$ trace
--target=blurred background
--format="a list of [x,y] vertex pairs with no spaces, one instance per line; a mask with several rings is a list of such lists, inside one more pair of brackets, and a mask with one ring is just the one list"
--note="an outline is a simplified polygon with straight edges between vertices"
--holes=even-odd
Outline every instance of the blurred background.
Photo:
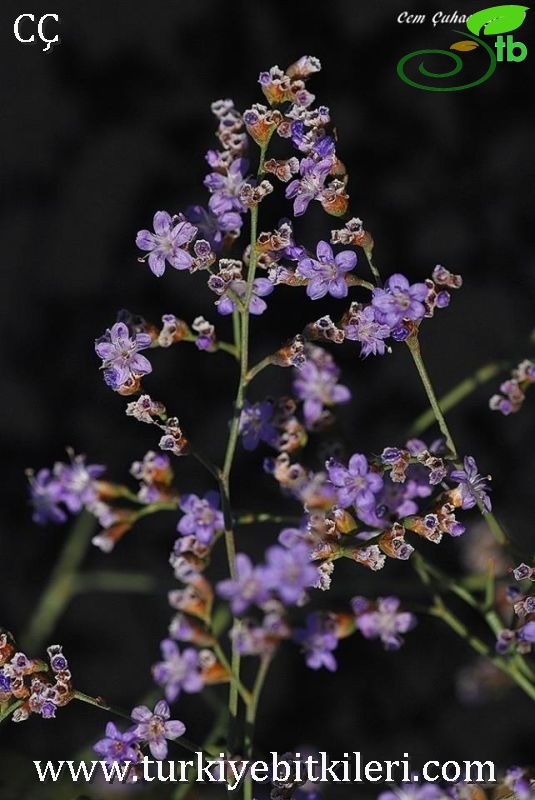
[[[449,93],[420,91],[402,82],[395,71],[399,58],[413,50],[448,46],[459,37],[447,26],[398,24],[400,11],[471,13],[482,6],[403,5],[402,0],[332,0],[328,4],[187,0],[180,3],[70,0],[3,2],[0,10],[1,308],[2,443],[0,623],[19,637],[27,626],[67,534],[67,527],[38,528],[31,521],[24,468],[42,468],[65,458],[65,446],[87,454],[90,462],[107,464],[110,480],[127,481],[129,465],[156,444],[152,431],[124,416],[125,400],[104,387],[92,345],[124,307],[157,323],[165,312],[190,321],[200,313],[217,323],[213,300],[200,279],[169,270],[159,281],[137,259],[135,232],[150,226],[155,209],[178,212],[191,203],[206,203],[204,152],[214,144],[210,101],[231,96],[239,109],[262,101],[257,74],[273,65],[287,66],[305,53],[319,56],[324,70],[309,83],[318,101],[329,106],[338,132],[338,152],[350,174],[351,210],[375,236],[375,259],[385,274],[401,271],[413,281],[425,279],[438,262],[463,275],[465,284],[448,309],[422,325],[422,348],[439,395],[485,363],[533,356],[530,334],[535,325],[535,261],[533,247],[533,59],[500,64],[492,77],[476,89]],[[360,749],[370,759],[400,758],[407,751],[416,765],[426,759],[493,759],[502,766],[533,761],[531,707],[519,690],[494,686],[486,697],[469,690],[472,653],[437,623],[423,620],[399,654],[383,653],[378,643],[355,638],[341,644],[338,673],[309,672],[295,647],[283,648],[263,697],[258,724],[259,749],[280,751],[305,744],[335,753]],[[130,709],[150,687],[150,665],[157,660],[170,615],[165,593],[174,583],[166,560],[176,534],[173,514],[142,523],[107,557],[93,548],[83,568],[147,571],[157,587],[145,595],[85,594],[72,599],[52,638],[63,643],[79,688]],[[493,473],[493,505],[512,538],[532,551],[535,391],[520,414],[506,419],[487,408],[499,381],[497,377],[449,415],[460,451],[474,454],[483,473]],[[338,430],[351,449],[366,452],[403,442],[413,420],[427,405],[405,347],[384,358],[360,360],[354,347],[344,346],[333,351],[355,400],[340,411]],[[232,368],[224,354],[207,355],[185,346],[153,354],[154,373],[144,386],[180,418],[200,446],[218,458],[234,394]],[[37,783],[29,759],[68,758],[101,736],[107,717],[97,710],[69,705],[53,723],[39,719],[0,728],[0,791],[2,798],[105,797],[103,787],[42,788]],[[254,355],[260,358],[322,313],[337,312],[328,301],[310,306],[303,291],[283,287],[272,297],[271,311],[255,323]],[[338,571],[336,598],[386,593],[395,584],[412,596],[413,571],[390,566],[377,576],[349,564]],[[259,510],[278,501],[270,479],[260,471],[265,452],[240,452],[235,474],[235,495],[240,506]],[[45,54],[41,42],[23,46],[13,36],[14,19],[24,13],[60,15],[61,43]],[[301,240],[311,247],[335,226],[316,206],[296,227]],[[194,695],[177,705],[177,714],[199,738],[212,711]],[[289,390],[288,372],[265,372],[251,390],[254,399]],[[205,491],[212,486],[194,464],[179,462],[176,481],[184,491]],[[441,546],[441,564],[460,569],[466,544],[454,541]],[[471,559],[484,548],[485,534],[474,515]],[[288,211],[282,200],[272,219],[260,226],[265,230]],[[258,531],[261,550],[278,530]],[[529,15],[517,38],[528,41],[532,23]],[[376,796],[373,787],[358,787],[362,796]]]

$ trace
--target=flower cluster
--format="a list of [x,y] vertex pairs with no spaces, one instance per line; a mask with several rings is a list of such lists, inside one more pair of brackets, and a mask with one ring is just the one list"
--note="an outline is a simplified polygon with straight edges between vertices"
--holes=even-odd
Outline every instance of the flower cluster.
[[[507,598],[518,620],[514,628],[504,628],[498,632],[496,646],[497,652],[504,655],[515,652],[523,654],[531,652],[535,643],[535,595],[530,589],[522,591],[520,587],[513,585],[508,588]],[[517,582],[524,582],[525,587],[526,581],[535,582],[535,569],[525,563],[521,563],[511,571]]]
[[535,383],[535,364],[532,360],[525,359],[512,370],[510,378],[503,382],[500,386],[500,393],[496,393],[490,398],[489,403],[491,410],[499,411],[505,416],[519,411],[523,404],[526,391],[531,384]]
[[[154,447],[130,465],[135,488],[100,480],[105,467],[87,464],[81,455],[30,476],[30,489],[36,522],[61,522],[87,508],[102,526],[92,543],[107,553],[141,517],[158,512],[169,512],[177,534],[168,560],[178,585],[167,593],[171,617],[152,668],[152,678],[164,697],[153,710],[141,705],[131,711],[132,726],[121,732],[112,721],[93,749],[108,762],[139,764],[145,747],[157,760],[167,757],[168,741],[184,736],[185,724],[171,718],[169,704],[212,685],[232,683],[230,705],[244,704],[254,711],[264,674],[279,647],[298,647],[309,669],[336,672],[339,640],[359,632],[366,639],[379,639],[386,650],[398,650],[417,620],[400,597],[383,592],[375,600],[360,596],[328,602],[337,561],[344,559],[375,574],[391,559],[404,563],[419,549],[465,533],[464,513],[476,507],[490,515],[489,478],[481,476],[473,456],[460,460],[427,380],[423,382],[445,438],[428,444],[418,439],[391,443],[371,455],[356,441],[341,441],[333,424],[337,407],[350,402],[352,393],[328,347],[345,343],[365,357],[389,353],[396,343],[407,342],[415,362],[421,323],[449,305],[451,291],[461,287],[462,278],[438,264],[427,279],[413,281],[399,270],[382,280],[373,260],[373,238],[358,217],[350,217],[346,170],[336,151],[336,137],[329,110],[307,88],[307,79],[321,68],[318,60],[307,55],[284,71],[276,65],[258,77],[265,101],[240,112],[229,99],[214,102],[219,148],[207,151],[207,205],[193,205],[176,214],[157,210],[151,230],[139,230],[135,241],[152,273],[161,278],[169,265],[187,280],[192,272],[220,315],[218,326],[198,314],[189,322],[166,312],[158,325],[123,310],[95,344],[106,387],[131,399],[126,406],[127,416],[156,430]],[[226,451],[219,464],[200,452],[162,402],[141,391],[141,382],[154,368],[142,351],[159,349],[154,363],[172,347],[192,345],[203,354],[220,353],[240,365],[234,407],[227,408]],[[0,703],[21,700],[13,715],[20,720],[32,712],[48,717],[73,696],[67,664],[58,646],[49,647],[50,668],[17,652],[7,634],[0,636]],[[318,304],[311,320],[253,363],[249,335],[257,316],[266,313],[280,290]],[[284,496],[284,515],[234,509],[233,463],[261,445],[271,453],[262,463],[267,482]],[[497,648],[500,656],[528,653],[535,639],[535,603],[533,594],[510,590],[509,597],[520,624],[499,632]],[[533,363],[524,360],[490,403],[505,414],[518,410],[535,375]],[[298,220],[313,205],[347,222],[310,242],[300,241]],[[192,492],[189,469],[183,471],[185,486],[175,486],[173,457],[190,456],[206,469],[207,486]],[[250,385],[266,367],[287,369],[282,396],[255,395]],[[265,198],[279,189],[287,216],[273,220],[265,230],[258,226],[260,210],[270,210]],[[241,655],[259,659],[257,677],[249,689],[238,666]],[[271,525],[270,538],[241,536],[242,525]],[[535,569],[522,563],[513,571],[517,580],[534,579]],[[228,572],[213,568],[225,540]],[[259,146],[258,170],[250,171],[249,146]],[[252,237],[245,247],[238,242],[247,216]],[[508,779],[521,794],[525,776],[511,774]],[[275,787],[273,797],[286,800],[292,787]],[[436,574],[430,566],[423,583],[427,591]],[[420,578],[427,567],[420,552],[416,568]],[[333,437],[326,445],[317,441],[329,427]],[[273,136],[281,158],[267,151]],[[437,800],[444,795],[438,790],[420,793]],[[321,302],[328,301],[330,314],[322,313]],[[427,611],[438,616],[438,602]]]
[[28,472],[31,502],[33,507],[33,520],[37,523],[42,525],[48,522],[61,523],[66,521],[68,512],[76,514],[85,508],[91,511],[98,508],[99,494],[99,484],[97,480],[106,469],[101,465],[86,465],[84,455],[75,455],[70,450],[71,463],[56,462],[52,469],[44,468],[40,470],[35,474]]
[[142,748],[147,746],[153,758],[160,760],[166,758],[168,751],[168,740],[175,740],[184,735],[186,729],[184,724],[178,720],[171,720],[169,706],[165,700],[159,700],[152,711],[146,706],[137,706],[131,712],[131,718],[135,724],[122,733],[112,721],[106,725],[105,737],[94,743],[93,750],[111,766],[118,763],[123,764],[127,762],[134,766],[140,762],[142,754]]
[[37,714],[46,719],[55,717],[57,709],[64,706],[74,698],[69,667],[60,645],[52,645],[47,648],[48,666],[42,660],[30,658],[21,651],[17,651],[14,642],[6,632],[0,632],[0,707],[14,703],[13,722],[25,721],[31,714]]

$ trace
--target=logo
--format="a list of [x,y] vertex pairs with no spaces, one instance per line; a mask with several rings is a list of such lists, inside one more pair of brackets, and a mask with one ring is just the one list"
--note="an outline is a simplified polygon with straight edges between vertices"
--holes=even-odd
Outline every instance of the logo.
[[[474,87],[486,81],[494,72],[499,62],[521,62],[527,57],[527,47],[523,42],[515,40],[511,33],[523,24],[528,7],[520,5],[501,5],[483,9],[469,16],[465,23],[469,33],[462,31],[453,31],[466,38],[451,44],[449,50],[437,49],[427,49],[415,51],[401,58],[397,65],[398,76],[406,83],[416,88],[429,91],[458,91]],[[481,77],[470,76],[469,82],[447,85],[441,82],[450,79],[459,74],[464,67],[469,67],[468,71],[472,72],[477,65],[467,63],[471,56],[467,54],[467,62],[463,62],[459,52],[468,54],[477,49],[484,59],[483,67],[484,73]],[[418,65],[419,75],[414,62],[408,75],[405,67],[415,58],[430,56],[445,56],[454,62],[451,70],[439,72],[426,69],[423,59]],[[497,36],[496,41],[485,41],[481,36]],[[428,83],[427,79],[438,82],[436,86]],[[426,18],[422,15],[416,21],[420,22]],[[480,57],[477,66],[481,70]],[[427,82],[422,83],[421,75]]]
[[[30,36],[24,37],[21,33],[21,26],[26,18],[30,20],[30,22],[24,22],[26,34],[30,32],[30,23],[35,24],[35,14],[27,13],[18,16],[14,24],[14,33],[17,40],[24,44],[33,44],[35,40],[35,33],[32,32]],[[49,14],[42,15],[37,24],[37,30],[39,38],[47,45],[43,49],[44,52],[49,51],[53,45],[62,42],[58,34],[53,38],[47,38],[45,34],[45,25],[50,17],[58,24],[60,21],[58,14]]]

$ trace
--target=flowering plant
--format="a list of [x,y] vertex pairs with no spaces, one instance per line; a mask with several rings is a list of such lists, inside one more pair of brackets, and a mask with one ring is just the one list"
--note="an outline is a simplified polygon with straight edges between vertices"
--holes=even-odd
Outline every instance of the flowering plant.
[[[337,671],[339,641],[354,634],[377,640],[387,650],[398,650],[422,613],[439,619],[535,701],[535,674],[528,658],[535,639],[534,565],[515,551],[491,507],[489,478],[481,475],[474,456],[458,450],[419,349],[424,322],[446,307],[463,280],[439,264],[425,281],[413,281],[397,271],[384,280],[373,258],[374,241],[360,219],[349,213],[348,180],[327,106],[316,105],[307,80],[321,68],[318,59],[306,56],[284,71],[275,66],[259,76],[265,100],[240,113],[229,99],[213,103],[219,148],[208,151],[207,206],[192,205],[177,214],[157,210],[151,228],[138,231],[139,259],[155,277],[175,282],[197,274],[214,299],[214,319],[181,320],[167,309],[157,324],[124,310],[94,344],[104,381],[109,389],[127,398],[125,414],[155,430],[154,447],[131,465],[137,489],[104,479],[105,468],[76,455],[29,476],[35,523],[64,523],[69,515],[88,514],[99,523],[91,542],[112,558],[123,537],[146,515],[165,512],[178,534],[168,559],[178,586],[169,593],[170,623],[158,656],[155,641],[152,676],[159,695],[126,714],[77,688],[60,645],[48,646],[49,665],[21,651],[7,630],[0,635],[0,720],[25,721],[32,713],[48,719],[72,699],[127,717],[130,726],[123,731],[111,720],[93,750],[107,761],[130,762],[132,780],[145,753],[164,760],[171,742],[187,749],[250,758],[255,746],[254,727],[263,686],[281,647],[296,647],[311,670]],[[356,357],[385,357],[395,348],[407,347],[427,397],[440,435],[427,443],[419,437],[430,423],[424,414],[410,439],[384,443],[381,453],[363,453],[354,439],[320,459],[322,438],[332,430],[337,407],[351,402],[351,393],[335,360],[337,346],[354,348]],[[181,412],[149,394],[154,351],[191,343],[208,359],[222,352],[236,376],[235,402],[220,437],[226,442],[221,460],[201,450],[180,422]],[[471,583],[440,568],[424,544],[465,536],[472,511],[482,515],[500,555],[479,580]],[[250,357],[255,317],[267,313],[276,293],[288,290],[309,303],[311,321],[254,363]],[[421,581],[421,604],[381,588],[374,597],[329,595],[336,585],[335,564],[349,561],[357,588],[362,570],[380,572],[390,560],[401,562]],[[232,478],[235,462],[258,449],[263,455],[262,470],[282,496],[281,510],[258,512],[236,508]],[[184,737],[189,722],[172,718],[183,694],[197,694],[219,684],[228,685],[226,707],[200,745]],[[491,407],[507,414],[518,410],[535,375],[534,363],[524,360],[490,400]],[[330,236],[303,242],[298,221],[317,204],[337,221]],[[206,487],[201,495],[175,483],[174,459],[195,459],[205,469]],[[287,370],[287,394],[277,397],[255,396],[255,378],[272,368]],[[279,528],[261,558],[242,531]],[[454,596],[479,617],[482,633],[471,632],[448,601]],[[528,773],[518,768],[506,774],[503,786],[532,792]],[[271,195],[278,190],[284,195],[285,216],[267,224]],[[71,541],[65,556],[71,571],[78,569],[86,539],[73,558]],[[336,314],[323,314],[321,300],[336,301]],[[243,797],[252,798],[252,777],[244,777]],[[253,680],[246,680],[243,662],[253,664]],[[285,798],[299,789],[297,782],[285,787]]]

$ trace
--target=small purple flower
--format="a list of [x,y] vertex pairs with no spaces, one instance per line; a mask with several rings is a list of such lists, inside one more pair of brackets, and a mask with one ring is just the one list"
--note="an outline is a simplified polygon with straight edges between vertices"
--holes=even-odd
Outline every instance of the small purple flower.
[[245,174],[248,168],[248,161],[238,157],[230,163],[225,174],[218,172],[213,172],[205,177],[204,184],[211,193],[209,204],[210,211],[218,217],[232,211],[242,213],[247,210],[239,198],[240,193],[245,183]]
[[197,228],[184,219],[172,217],[166,211],[159,211],[155,213],[153,221],[154,234],[147,230],[139,231],[136,238],[136,243],[139,248],[145,251],[149,251],[148,262],[151,270],[158,278],[164,274],[166,261],[173,267],[180,270],[189,269],[194,260],[185,248],[194,238],[197,233]]
[[486,512],[490,512],[492,507],[491,501],[487,493],[489,491],[488,478],[482,477],[479,473],[475,459],[471,456],[464,457],[464,469],[460,470],[453,470],[449,476],[452,480],[460,482],[454,491],[459,497],[462,509],[465,510],[473,508],[476,504],[481,503]]
[[352,601],[352,605],[356,618],[356,624],[363,636],[368,639],[380,638],[386,650],[396,650],[404,643],[400,635],[411,629],[416,623],[416,617],[411,612],[398,612],[400,600],[396,597],[377,598],[377,609],[372,611],[365,598],[355,597]]
[[227,211],[217,215],[212,210],[207,210],[198,204],[187,208],[184,213],[185,217],[198,229],[199,234],[207,240],[215,252],[219,252],[222,248],[224,243],[225,235],[230,234],[234,236],[239,232],[243,224],[243,220],[240,214],[236,211]]
[[195,693],[202,690],[204,683],[200,670],[198,651],[192,648],[185,648],[181,654],[177,644],[170,639],[166,639],[161,642],[162,661],[155,664],[152,669],[155,682],[159,685],[164,687],[166,699],[170,703],[174,702],[182,690],[188,693]]
[[128,761],[134,764],[138,762],[139,756],[139,752],[136,745],[138,741],[135,731],[131,729],[123,733],[119,731],[113,722],[109,722],[105,730],[106,736],[97,742],[93,747],[94,751],[105,758],[107,764],[112,766],[114,762],[124,762]]
[[316,612],[307,616],[305,629],[299,629],[295,631],[294,637],[297,642],[304,646],[306,665],[312,669],[317,670],[323,667],[332,672],[336,670],[337,664],[333,651],[338,647],[338,639],[335,632],[335,622],[328,616]]
[[406,277],[400,274],[394,274],[387,281],[384,289],[378,288],[373,290],[372,304],[376,311],[376,318],[378,322],[388,325],[392,328],[400,326],[404,319],[415,321],[421,320],[425,314],[424,302],[428,293],[428,289],[425,283],[416,283],[411,286]]
[[297,543],[292,549],[276,546],[269,548],[266,554],[266,580],[268,587],[277,593],[284,604],[289,605],[297,604],[303,598],[305,590],[314,586],[318,579],[317,568],[310,562],[310,547],[305,543]]
[[[246,280],[238,279],[230,281],[219,299],[215,302],[218,312],[222,315],[229,315],[235,310],[236,306],[235,302],[228,293],[229,290],[241,300],[245,299],[247,288]],[[271,294],[274,289],[274,284],[267,278],[256,278],[253,282],[253,289],[249,305],[249,312],[254,315],[259,316],[267,309],[267,304],[262,298]]]
[[377,800],[451,800],[450,795],[445,792],[442,788],[435,783],[430,783],[423,781],[419,781],[417,777],[413,775],[410,782],[402,782],[401,786],[380,793]]
[[340,372],[331,355],[321,347],[309,347],[306,351],[306,361],[297,373],[293,383],[293,388],[297,397],[303,401],[303,411],[306,428],[312,428],[322,417],[325,406],[347,403],[351,398],[350,390],[346,386],[338,384]]
[[300,166],[300,170],[301,178],[292,180],[288,185],[285,192],[286,198],[290,199],[294,198],[293,210],[296,217],[304,214],[310,202],[319,197],[324,189],[325,181],[333,165],[333,157],[329,156],[318,161],[313,158],[309,157],[302,159]]
[[346,297],[348,293],[348,287],[344,277],[345,273],[353,269],[357,262],[357,255],[352,251],[343,251],[334,256],[331,246],[326,241],[319,241],[316,251],[317,260],[309,257],[302,258],[298,263],[298,275],[309,279],[306,291],[308,296],[313,300],[317,300],[328,294],[338,299]]
[[136,333],[131,337],[127,325],[120,321],[106,331],[106,334],[95,342],[95,350],[97,354],[103,361],[104,376],[107,384],[116,391],[133,379],[136,379],[151,372],[152,368],[150,361],[138,352],[151,346],[151,335],[144,333]]
[[255,449],[261,441],[273,446],[277,438],[277,433],[271,422],[274,410],[273,403],[267,400],[256,403],[252,404],[246,401],[241,412],[239,426],[239,432],[242,437],[242,442],[243,446],[246,450],[251,451]]
[[170,710],[166,701],[162,700],[156,704],[153,713],[147,706],[139,706],[134,708],[131,713],[131,719],[138,723],[134,731],[136,737],[140,740],[148,743],[150,751],[155,759],[164,759],[168,754],[167,739],[172,740],[179,738],[185,733],[186,727],[180,720],[170,720]]
[[365,306],[350,317],[349,321],[344,327],[346,339],[359,341],[361,345],[361,354],[364,358],[371,354],[376,355],[383,355],[386,349],[385,340],[391,333],[391,329],[389,325],[377,321],[374,306]]
[[224,529],[224,520],[223,513],[219,510],[220,500],[219,494],[214,491],[209,491],[201,498],[194,494],[182,495],[179,504],[180,509],[185,512],[178,524],[177,529],[183,536],[194,534],[200,543],[205,545],[210,543],[216,531]]
[[217,584],[216,589],[219,595],[230,602],[231,608],[234,615],[242,615],[251,604],[261,604],[269,598],[269,588],[267,580],[266,568],[259,566],[253,566],[251,561],[246,554],[238,553],[235,560],[235,567],[236,577],[221,581]]
[[365,510],[371,510],[375,506],[377,499],[376,495],[383,489],[383,478],[377,473],[370,470],[366,457],[362,454],[354,454],[350,459],[347,468],[333,459],[329,460],[326,465],[330,481],[335,486],[338,503],[344,508],[354,505]]
[[524,625],[517,630],[517,636],[520,641],[528,642],[531,644],[535,643],[535,621],[529,621]]
[[97,499],[97,492],[94,481],[105,471],[104,465],[86,465],[84,455],[72,456],[70,465],[59,462],[54,465],[54,474],[61,487],[62,500],[70,512],[75,514],[80,512],[83,507],[89,506]]
[[32,517],[33,521],[41,525],[46,525],[49,521],[58,524],[65,522],[67,518],[67,514],[60,506],[62,499],[62,489],[61,485],[52,475],[50,469],[42,469],[35,475],[29,475],[29,483],[31,502],[34,510]]

